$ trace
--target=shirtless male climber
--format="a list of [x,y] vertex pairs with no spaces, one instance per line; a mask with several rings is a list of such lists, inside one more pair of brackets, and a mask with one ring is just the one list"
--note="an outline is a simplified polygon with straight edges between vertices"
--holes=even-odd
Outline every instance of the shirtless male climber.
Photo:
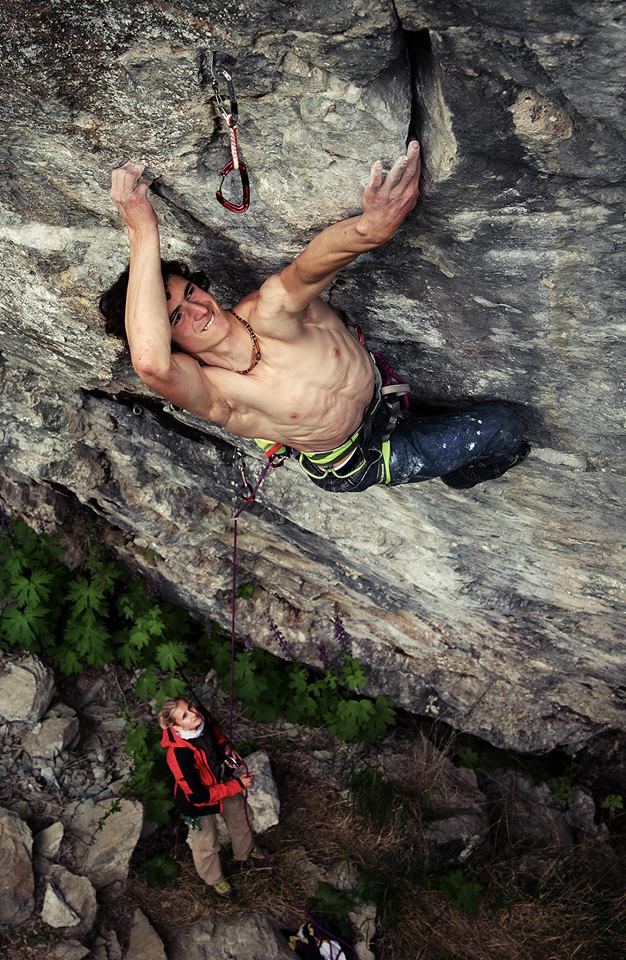
[[127,339],[133,366],[143,382],[171,402],[242,437],[255,438],[266,451],[287,447],[298,455],[300,465],[317,486],[332,492],[359,492],[375,484],[397,485],[439,477],[450,487],[465,488],[500,475],[528,455],[519,418],[502,403],[487,403],[438,416],[411,417],[401,407],[401,394],[409,389],[397,383],[383,359],[373,357],[320,294],[344,267],[362,253],[387,243],[415,206],[419,195],[420,147],[415,139],[386,175],[381,161],[374,163],[362,202],[362,213],[323,229],[295,260],[229,309],[224,309],[208,291],[208,278],[179,263],[161,261],[157,216],[148,197],[149,183],[142,175],[144,166],[130,161],[113,171],[111,197],[126,224],[130,242],[130,266],[99,300],[108,332]]

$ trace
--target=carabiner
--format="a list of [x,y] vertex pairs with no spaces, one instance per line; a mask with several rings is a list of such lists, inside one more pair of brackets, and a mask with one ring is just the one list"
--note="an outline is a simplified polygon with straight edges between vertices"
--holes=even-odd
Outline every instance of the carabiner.
[[[243,213],[249,208],[250,202],[250,191],[249,178],[245,162],[239,157],[236,132],[236,127],[229,127],[229,133],[231,140],[231,158],[221,170],[221,176],[222,178],[220,186],[216,192],[216,198],[221,205],[231,212],[238,213]],[[240,177],[242,190],[242,199],[240,204],[235,204],[223,196],[222,189],[225,179],[234,169],[238,171]]]
[[[217,107],[226,124],[229,134],[231,158],[220,172],[222,178],[220,186],[216,192],[216,199],[227,210],[234,213],[243,213],[247,211],[250,205],[250,187],[247,166],[239,154],[239,148],[237,134],[238,106],[232,73],[222,64],[225,58],[213,53],[211,67],[211,82]],[[239,204],[234,203],[223,196],[222,190],[226,177],[235,170],[239,173],[242,191],[242,198]],[[218,71],[223,77],[227,83],[229,111],[226,107],[226,101],[219,91]],[[229,62],[233,62],[230,58],[226,58]],[[220,63],[218,68],[218,59]]]

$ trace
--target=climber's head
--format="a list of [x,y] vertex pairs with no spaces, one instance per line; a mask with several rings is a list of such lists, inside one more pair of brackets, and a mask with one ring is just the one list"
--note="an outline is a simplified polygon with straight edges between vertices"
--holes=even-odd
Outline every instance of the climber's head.
[[[129,273],[128,266],[112,285],[101,296],[99,300],[99,310],[105,320],[105,329],[108,334],[121,338],[128,345],[125,327],[125,312]],[[168,288],[168,281],[169,277],[180,278],[185,281],[190,281],[197,287],[204,291],[209,290],[210,280],[203,271],[192,271],[184,262],[161,260],[161,276],[170,300],[172,295]],[[183,349],[172,339],[172,350]],[[172,312],[168,302],[168,312]]]
[[164,729],[171,727],[178,731],[186,731],[193,730],[200,726],[202,722],[202,717],[197,707],[184,699],[175,700],[171,699],[164,702],[158,714],[158,721],[161,728]]

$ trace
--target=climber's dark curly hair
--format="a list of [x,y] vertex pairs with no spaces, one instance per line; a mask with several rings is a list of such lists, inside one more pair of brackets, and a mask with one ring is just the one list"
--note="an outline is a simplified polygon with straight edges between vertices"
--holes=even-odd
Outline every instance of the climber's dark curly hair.
[[[121,338],[128,345],[125,327],[125,311],[129,274],[128,266],[112,285],[99,298],[99,310],[105,321],[105,329],[107,334]],[[176,275],[192,282],[203,290],[208,291],[210,286],[210,278],[202,271],[193,271],[185,262],[174,260],[169,261],[161,260],[161,275],[165,285],[169,276]],[[172,341],[172,350],[178,349]]]

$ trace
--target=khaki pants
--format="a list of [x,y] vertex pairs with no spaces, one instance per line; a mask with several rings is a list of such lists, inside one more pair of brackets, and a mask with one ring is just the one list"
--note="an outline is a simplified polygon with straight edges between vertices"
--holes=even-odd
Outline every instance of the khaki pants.
[[[195,867],[200,877],[210,886],[223,879],[219,855],[219,847],[216,815],[208,815],[200,818],[201,830],[190,831],[192,855]],[[247,821],[244,795],[240,794],[223,800],[223,816],[231,838],[234,860],[245,861],[256,844]],[[247,816],[253,825],[252,810],[247,805]]]

